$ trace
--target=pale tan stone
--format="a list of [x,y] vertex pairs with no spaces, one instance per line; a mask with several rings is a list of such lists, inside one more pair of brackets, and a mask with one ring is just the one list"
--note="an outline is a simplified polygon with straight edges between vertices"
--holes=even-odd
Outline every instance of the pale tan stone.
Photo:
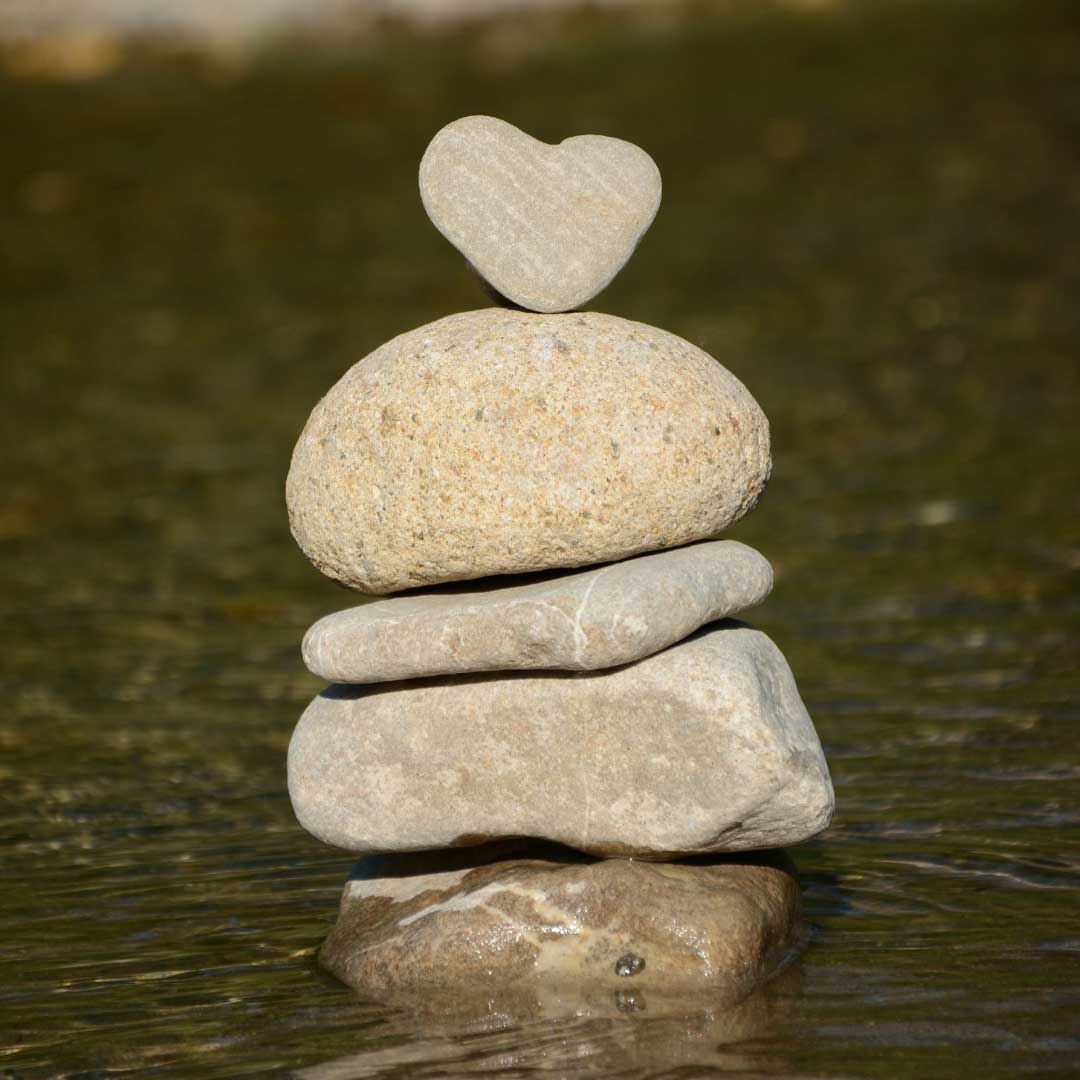
[[420,164],[419,178],[422,201],[433,223],[499,295],[526,309],[547,313],[568,311],[584,305],[605,288],[625,264],[654,219],[661,200],[661,176],[651,157],[639,147],[620,139],[596,135],[575,136],[555,145],[545,144],[504,121],[488,116],[468,116],[452,122],[435,135]]
[[715,536],[755,506],[771,467],[767,419],[740,381],[701,349],[663,330],[597,313],[538,315],[496,308],[454,315],[391,340],[350,369],[314,410],[296,446],[286,485],[292,534],[317,568],[348,587],[379,594],[455,580],[603,563]]
[[472,844],[498,837],[529,836],[557,841],[589,852],[654,858],[784,846],[804,840],[826,828],[833,809],[833,790],[820,744],[783,655],[764,634],[737,623],[719,623],[668,649],[630,665],[601,672],[450,676],[364,687],[335,685],[314,699],[298,723],[288,752],[289,791],[299,822],[321,840],[354,851],[406,851]]
[[323,617],[311,627],[303,641],[303,660],[313,673],[338,682],[366,683],[448,674],[521,669],[595,670],[631,662],[675,643],[705,624],[759,604],[770,592],[773,575],[768,560],[746,545],[728,540],[705,542],[638,557],[594,569],[539,575],[485,579],[480,589],[453,585],[373,602]]
[[466,992],[472,995],[563,987],[636,994],[695,992],[729,1001],[744,997],[772,973],[797,942],[801,893],[793,867],[782,851],[691,863],[644,863],[620,859],[584,860],[562,850],[531,857],[529,852],[480,865],[468,854],[428,852],[415,857],[388,856],[363,859],[344,890],[337,922],[320,953],[320,963],[341,980],[377,998],[430,997]]

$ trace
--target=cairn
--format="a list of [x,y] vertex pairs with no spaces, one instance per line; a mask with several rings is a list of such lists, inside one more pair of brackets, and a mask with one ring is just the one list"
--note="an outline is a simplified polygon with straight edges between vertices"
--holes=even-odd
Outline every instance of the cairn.
[[798,936],[799,888],[781,850],[825,829],[835,804],[827,764],[787,663],[765,634],[728,618],[762,601],[773,586],[770,563],[743,543],[714,538],[753,508],[771,472],[768,421],[743,384],[708,354],[667,331],[580,308],[606,286],[629,258],[660,207],[660,173],[646,152],[620,139],[581,135],[552,147],[491,116],[452,122],[435,136],[420,165],[420,191],[428,215],[505,305],[450,316],[390,340],[351,368],[313,410],[294,452],[286,492],[293,535],[311,562],[332,579],[377,599],[319,620],[304,637],[303,656],[311,671],[334,682],[303,713],[289,747],[289,791],[300,824],[325,842],[365,855],[345,887],[338,920],[320,955],[322,964],[343,980],[376,996],[527,990],[544,983],[745,993],[774,969]]

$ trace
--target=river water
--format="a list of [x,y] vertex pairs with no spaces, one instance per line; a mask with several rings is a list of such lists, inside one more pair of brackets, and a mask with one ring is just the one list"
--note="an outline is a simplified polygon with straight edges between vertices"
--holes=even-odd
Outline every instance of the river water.
[[[417,41],[403,35],[329,54],[277,49],[246,69],[160,49],[91,84],[0,80],[6,149],[0,157],[0,342],[5,412],[0,521],[5,570],[0,731],[0,1077],[696,1076],[914,1077],[1066,1075],[1080,1062],[1080,814],[1077,800],[1080,337],[1080,30],[1069,2],[892,3],[653,20],[586,18]],[[665,202],[649,237],[596,308],[665,327],[705,347],[746,382],[772,420],[775,476],[760,506],[731,532],[774,561],[776,591],[750,618],[785,650],[831,761],[839,808],[829,832],[793,852],[802,874],[811,940],[782,976],[742,1005],[566,1001],[455,1016],[379,1008],[320,974],[313,960],[352,860],[301,831],[285,796],[284,756],[292,725],[320,684],[302,669],[297,643],[312,620],[350,601],[309,567],[289,538],[281,491],[292,445],[313,403],[351,363],[397,332],[486,301],[420,210],[414,168],[440,124],[470,112],[494,112],[551,141],[582,130],[622,135],[648,148],[664,171]]]

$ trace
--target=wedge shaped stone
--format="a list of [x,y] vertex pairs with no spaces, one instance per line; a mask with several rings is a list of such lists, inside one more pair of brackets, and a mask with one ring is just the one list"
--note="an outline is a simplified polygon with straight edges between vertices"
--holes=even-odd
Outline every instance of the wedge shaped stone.
[[377,595],[454,580],[605,563],[714,536],[754,507],[771,469],[768,423],[759,406],[738,379],[700,349],[665,331],[602,314],[546,315],[490,309],[451,316],[398,337],[352,367],[315,408],[296,446],[286,488],[291,527],[300,547],[320,571],[349,587]]
[[739,612],[764,600],[772,586],[772,570],[764,556],[734,540],[705,542],[642,556],[592,569],[526,578],[487,578],[482,589],[440,585],[426,593],[393,597],[329,615],[314,624],[303,639],[303,658],[311,672],[338,682],[365,683],[448,674],[521,669],[593,670],[613,667],[645,657],[682,639],[704,624]]
[[473,844],[501,837],[527,836],[552,840],[595,854],[656,858],[784,846],[804,840],[825,828],[833,810],[833,791],[820,744],[783,655],[763,633],[737,623],[719,623],[668,649],[630,665],[601,672],[450,676],[365,687],[334,685],[315,698],[298,723],[289,748],[289,790],[299,823],[325,842],[358,852],[394,852]]
[[562,856],[510,858],[478,866],[447,853],[433,852],[414,857],[388,856],[364,859],[344,889],[337,923],[320,951],[320,963],[344,982],[378,999],[418,999],[443,994],[505,993],[544,986],[614,992],[644,1004],[653,994],[699,992],[714,1001],[739,999],[770,975],[796,941],[800,924],[800,890],[793,866],[781,851],[695,863],[646,863],[615,859],[588,862]]
[[563,312],[582,306],[604,289],[628,260],[655,217],[661,198],[661,175],[651,157],[636,145],[616,138],[594,135],[574,136],[555,146],[540,142],[510,124],[490,116],[469,116],[451,123],[438,132],[426,150],[419,169],[421,199],[432,222],[498,294],[524,308],[539,312]]

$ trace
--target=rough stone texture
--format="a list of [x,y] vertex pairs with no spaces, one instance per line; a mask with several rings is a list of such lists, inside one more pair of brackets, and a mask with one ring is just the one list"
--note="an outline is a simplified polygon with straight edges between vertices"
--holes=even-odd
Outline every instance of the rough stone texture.
[[782,654],[763,633],[730,621],[718,624],[635,664],[602,672],[451,676],[368,687],[334,685],[315,698],[300,719],[289,747],[289,790],[299,822],[321,840],[356,852],[407,851],[476,843],[509,835],[550,839],[600,855],[632,855],[649,858],[778,847],[803,841],[826,827],[833,811],[833,791],[819,741]]
[[344,982],[379,998],[455,990],[500,992],[537,983],[565,984],[626,992],[703,991],[733,999],[746,995],[770,974],[796,943],[799,925],[799,887],[791,862],[780,852],[696,864],[646,863],[617,859],[588,862],[555,858],[509,858],[476,867],[430,852],[418,857],[389,856],[364,859],[344,889],[338,920],[320,953],[321,964]]
[[639,147],[619,139],[595,135],[574,136],[555,146],[540,142],[510,124],[490,116],[469,116],[451,123],[438,132],[426,150],[418,172],[423,205],[435,226],[498,293],[521,307],[540,312],[565,312],[584,305],[606,287],[628,260],[655,217],[661,198],[661,176],[651,157]]
[[771,470],[768,422],[752,396],[734,376],[700,349],[665,331],[602,314],[538,315],[495,308],[455,315],[402,335],[353,366],[314,409],[295,449],[286,489],[293,535],[316,568],[341,583],[372,594],[484,576],[605,563],[714,536],[754,507]]
[[381,600],[327,616],[313,625],[303,641],[303,660],[313,673],[338,682],[365,683],[447,674],[520,669],[594,670],[638,660],[680,640],[706,623],[731,615],[763,601],[772,587],[773,572],[766,558],[740,542],[711,541],[638,557],[598,568],[529,578],[490,578],[482,589],[440,585],[429,592]]

